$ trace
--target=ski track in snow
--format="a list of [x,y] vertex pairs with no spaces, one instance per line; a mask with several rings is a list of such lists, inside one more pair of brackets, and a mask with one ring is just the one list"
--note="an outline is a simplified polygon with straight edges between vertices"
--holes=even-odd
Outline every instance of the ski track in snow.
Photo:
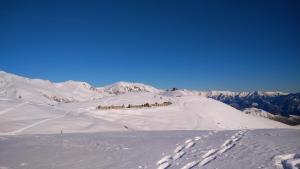
[[[224,153],[228,151],[234,147],[239,140],[243,137],[246,132],[246,130],[240,130],[228,139],[223,142],[223,144],[221,144],[219,148],[211,149],[202,155],[200,159],[188,162],[182,165],[184,166],[180,169],[190,169],[195,167],[196,166],[200,166],[198,167],[204,166],[211,162],[215,160]],[[197,141],[215,134],[218,131],[213,131],[215,132],[209,132],[209,133],[202,136],[197,136],[193,138],[188,139],[182,144],[177,146],[174,151],[174,155],[169,155],[165,156],[159,160],[156,164],[158,167],[158,169],[162,169],[169,168],[175,161],[192,152],[193,153],[196,151],[201,151],[199,150],[193,149],[195,150],[189,150],[198,143],[197,142]]]
[[2,133],[0,133],[0,135],[14,135],[19,134],[24,131],[30,128],[36,127],[37,126],[43,123],[54,120],[65,117],[68,113],[63,114],[65,115],[56,116],[52,118],[45,119],[34,123],[19,129],[13,131]]
[[10,107],[0,111],[0,115],[2,115],[14,110],[23,106],[29,103],[30,102],[24,102],[19,104],[18,104],[14,106]]

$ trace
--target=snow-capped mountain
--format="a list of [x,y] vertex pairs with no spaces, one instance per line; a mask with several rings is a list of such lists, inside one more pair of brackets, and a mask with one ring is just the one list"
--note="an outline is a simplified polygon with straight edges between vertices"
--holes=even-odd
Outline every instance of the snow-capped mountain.
[[80,101],[94,99],[102,97],[106,94],[101,91],[93,87],[89,84],[85,82],[70,81],[59,83],[53,83],[47,80],[35,79],[31,79],[19,76],[1,71],[0,74],[0,96],[29,100],[37,102],[44,102],[52,104],[59,102],[67,102]]
[[300,93],[293,93],[287,94],[289,93],[275,92],[260,92],[257,91],[253,92],[247,92],[232,94],[227,94],[227,95],[222,93],[213,95],[208,95],[207,97],[215,99],[221,101],[234,107],[241,110],[247,108],[255,107],[256,108],[262,109],[273,114],[278,115],[288,116],[291,115],[300,115]]
[[59,102],[67,102],[82,101],[91,100],[99,98],[110,95],[115,95],[122,94],[130,92],[145,92],[158,93],[162,91],[151,86],[140,83],[120,82],[115,83],[111,85],[96,88],[85,82],[75,81],[69,81],[57,83],[54,83],[47,80],[35,79],[31,79],[8,73],[0,70],[0,96],[10,97],[40,102],[45,102],[53,104]]
[[[195,128],[199,128],[203,129],[208,128],[214,129],[223,128],[231,129],[238,128],[269,127],[268,122],[258,122],[263,120],[251,117],[240,111],[241,107],[225,102],[229,99],[243,98],[249,105],[243,108],[250,108],[254,106],[259,109],[259,104],[255,106],[250,98],[254,98],[258,97],[264,99],[272,97],[289,96],[278,92],[270,93],[256,92],[248,93],[244,92],[212,91],[201,91],[179,90],[175,88],[171,90],[161,90],[151,86],[140,83],[118,82],[111,85],[96,88],[85,82],[69,81],[58,83],[54,83],[47,80],[35,79],[31,79],[0,71],[0,99],[5,100],[7,99],[20,104],[15,106],[18,107],[30,103],[30,106],[44,104],[49,105],[54,105],[55,109],[72,111],[79,112],[86,112],[92,116],[98,117],[98,112],[93,112],[98,105],[113,105],[118,106],[131,104],[160,103],[167,101],[176,103],[161,112],[152,113],[151,118],[145,120],[145,126],[135,126],[137,121],[140,123],[140,117],[133,117],[130,115],[123,120],[130,124],[135,119],[133,126],[137,129],[143,129],[155,125],[160,129],[191,129],[191,125]],[[111,114],[101,115],[101,118],[112,120],[122,119],[124,112],[119,115],[115,113]],[[199,126],[188,121],[201,116],[202,120],[199,121]],[[238,123],[245,120],[245,123],[250,123],[244,126]],[[175,126],[168,122],[171,119],[173,119],[172,123],[177,122]],[[293,103],[298,104],[297,99],[293,98]],[[282,126],[276,123],[269,126]],[[11,103],[5,103],[4,108]],[[182,126],[186,123],[191,123],[186,126]],[[161,125],[157,120],[165,124]],[[224,113],[227,116],[224,120]],[[233,126],[233,122],[238,124]],[[163,122],[164,118],[168,121]],[[4,112],[10,111],[10,108]],[[30,107],[30,111],[34,112]],[[221,105],[219,101],[223,102]]]
[[266,118],[270,118],[270,119],[275,117],[276,116],[272,114],[261,109],[256,108],[252,107],[253,108],[247,108],[243,110],[244,113],[249,114],[255,116],[257,116]]
[[[180,90],[175,90],[163,91],[150,86],[139,83],[134,83],[120,82],[100,88],[96,88],[85,82],[68,81],[60,83],[53,83],[46,80],[34,79],[30,79],[4,72],[0,72],[0,124],[5,124],[0,127],[0,134],[41,133],[56,133],[61,130],[68,132],[87,132],[137,130],[201,130],[213,129],[218,130],[258,128],[290,128],[290,126],[275,121],[260,117],[248,115],[232,107],[214,99],[201,96],[198,91]],[[172,103],[165,106],[159,107],[154,107],[128,108],[128,105],[161,104],[166,102]],[[112,109],[100,110],[96,108],[100,105],[102,106],[118,106],[120,109]]]
[[[177,89],[173,88],[172,90],[166,90],[165,95],[181,97],[182,96],[193,95],[193,96],[197,95],[205,97],[214,99],[222,102],[242,111],[246,109],[251,110],[250,114],[254,114],[258,115],[257,112],[252,110],[261,110],[266,112],[272,115],[277,115],[275,116],[267,116],[267,118],[285,123],[287,124],[294,125],[300,124],[300,93],[296,93],[272,92],[252,91],[254,92],[243,92],[221,91],[192,91],[183,89]],[[261,117],[265,116],[259,113]]]
[[115,83],[111,85],[105,86],[101,88],[98,88],[110,94],[122,94],[130,92],[143,92],[158,93],[162,91],[163,90],[160,90],[151,86],[140,83],[133,83],[120,81],[120,82]]
[[270,97],[275,96],[286,95],[289,93],[280,92],[274,91],[276,92],[264,92],[260,91],[246,92],[241,92],[223,91],[200,91],[199,93],[200,95],[212,98],[220,98],[218,99],[229,97],[250,97],[263,96]]

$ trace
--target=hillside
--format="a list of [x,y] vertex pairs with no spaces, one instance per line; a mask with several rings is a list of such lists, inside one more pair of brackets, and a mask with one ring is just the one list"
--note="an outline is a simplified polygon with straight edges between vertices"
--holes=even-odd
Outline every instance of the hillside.
[[[0,133],[7,135],[37,133],[58,133],[62,130],[64,132],[86,132],[142,130],[207,130],[211,129],[218,130],[245,129],[268,128],[291,128],[284,124],[261,117],[249,115],[221,102],[202,96],[196,95],[191,91],[174,91],[164,92],[153,87],[138,83],[128,83],[122,82],[100,88],[96,88],[84,82],[69,81],[61,83],[53,83],[49,81],[25,78],[18,76],[1,72],[0,122]],[[152,107],[124,109],[99,110],[95,109],[100,105],[105,106],[139,105],[148,103],[149,104],[162,103],[164,102],[170,102],[173,104],[162,107]]]

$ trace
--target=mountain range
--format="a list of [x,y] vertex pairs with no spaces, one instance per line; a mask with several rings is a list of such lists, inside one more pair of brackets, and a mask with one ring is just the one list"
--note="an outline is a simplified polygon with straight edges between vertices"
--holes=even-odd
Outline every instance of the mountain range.
[[[102,87],[95,87],[85,82],[69,81],[58,83],[54,83],[47,80],[35,79],[30,79],[2,71],[0,71],[0,98],[6,98],[29,101],[33,103],[46,104],[52,106],[64,103],[74,103],[91,102],[109,98],[130,100],[129,96],[134,98],[137,100],[141,97],[149,98],[149,95],[139,95],[139,93],[148,93],[158,98],[174,98],[189,97],[210,98],[224,103],[241,111],[246,114],[250,114],[255,116],[259,116],[282,122],[291,125],[295,125],[300,124],[299,116],[300,114],[300,93],[262,92],[257,91],[251,92],[212,91],[199,91],[173,88],[165,90],[156,88],[151,86],[140,83],[119,82]],[[118,100],[115,104],[121,103]],[[269,115],[266,117],[266,111]],[[123,94],[125,98],[121,98]],[[140,100],[146,100],[141,98]]]

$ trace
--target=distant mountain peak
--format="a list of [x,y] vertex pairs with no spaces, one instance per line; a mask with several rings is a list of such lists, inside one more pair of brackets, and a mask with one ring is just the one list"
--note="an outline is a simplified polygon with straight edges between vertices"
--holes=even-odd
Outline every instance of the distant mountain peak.
[[161,92],[161,90],[156,88],[152,86],[141,83],[127,82],[123,81],[119,81],[119,82],[114,83],[110,85],[105,86],[103,87],[104,91],[105,91],[111,94],[121,94],[129,92],[148,92],[157,93]]

